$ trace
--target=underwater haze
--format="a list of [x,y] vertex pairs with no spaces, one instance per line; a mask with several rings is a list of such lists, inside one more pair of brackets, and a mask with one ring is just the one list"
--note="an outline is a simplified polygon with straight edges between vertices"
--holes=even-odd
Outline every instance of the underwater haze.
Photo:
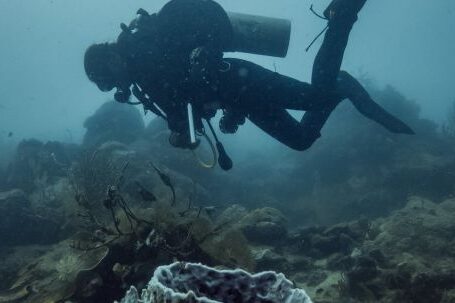
[[[222,9],[211,0],[74,0],[0,0],[0,297],[0,302],[152,303],[179,298],[180,302],[285,302],[318,303],[371,302],[392,303],[455,302],[455,34],[455,2],[451,0],[216,0]],[[221,60],[218,43],[232,43],[223,26],[235,31],[235,22],[209,5],[225,11],[290,20],[291,28],[288,52],[284,58],[241,52],[225,52]],[[144,13],[129,35],[117,41],[122,23],[130,24],[140,7],[153,14],[167,5],[175,5],[174,10],[162,11],[156,20]],[[89,46],[108,42],[111,48],[88,63]],[[119,104],[125,92],[134,94],[127,100],[136,104]],[[259,35],[254,27],[247,42],[254,44]],[[83,63],[92,68],[89,80]],[[189,95],[192,99],[191,115],[187,110]],[[214,130],[202,119],[211,118]],[[98,88],[103,86],[113,89],[105,93]],[[167,122],[152,111],[166,115]],[[343,56],[343,39],[348,40]],[[341,69],[335,62],[342,59]],[[148,98],[158,105],[157,111]]]
[[[166,1],[136,1],[132,2],[90,1],[67,2],[36,0],[1,1],[0,6],[2,13],[1,26],[6,29],[0,36],[3,45],[1,49],[2,65],[0,75],[1,83],[1,128],[3,133],[12,131],[22,138],[37,136],[44,139],[69,139],[68,130],[73,134],[73,140],[80,139],[83,131],[79,122],[110,97],[100,92],[86,78],[82,65],[84,51],[90,44],[101,41],[114,41],[118,33],[120,22],[129,22],[138,7],[143,7],[151,11],[159,9]],[[384,0],[367,3],[353,32],[345,57],[343,68],[355,74],[370,78],[380,86],[391,84],[422,106],[423,115],[439,121],[445,118],[445,113],[454,97],[452,81],[455,71],[455,39],[451,31],[453,27],[455,4],[449,0],[440,0],[436,6],[433,2],[405,0],[400,1]],[[324,9],[329,1],[318,1],[314,2],[303,0],[261,2],[249,0],[240,2],[226,0],[220,2],[227,10],[269,16],[288,18],[293,24],[291,44],[288,57],[283,60],[256,56],[253,60],[271,69],[275,63],[279,72],[306,81],[310,80],[312,61],[319,45],[314,46],[310,52],[305,53],[305,49],[314,37],[324,26],[324,22],[315,17],[309,10],[311,3],[319,12]],[[251,58],[240,53],[240,57]]]

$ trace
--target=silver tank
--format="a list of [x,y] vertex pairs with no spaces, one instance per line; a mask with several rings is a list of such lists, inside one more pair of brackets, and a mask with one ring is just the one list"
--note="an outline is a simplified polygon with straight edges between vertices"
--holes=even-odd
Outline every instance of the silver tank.
[[253,15],[239,13],[227,12],[233,29],[233,39],[230,47],[227,51],[241,52],[278,57],[285,57],[289,46],[291,30],[291,23],[288,19],[275,18]]

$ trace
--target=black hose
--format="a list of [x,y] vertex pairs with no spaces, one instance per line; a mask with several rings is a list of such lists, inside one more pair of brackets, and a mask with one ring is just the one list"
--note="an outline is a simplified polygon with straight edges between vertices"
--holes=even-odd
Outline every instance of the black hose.
[[218,139],[212,125],[211,124],[209,119],[206,119],[208,125],[211,131],[216,142],[216,146],[218,153],[218,163],[222,169],[226,171],[232,169],[233,165],[233,163],[231,159],[227,154],[222,144]]

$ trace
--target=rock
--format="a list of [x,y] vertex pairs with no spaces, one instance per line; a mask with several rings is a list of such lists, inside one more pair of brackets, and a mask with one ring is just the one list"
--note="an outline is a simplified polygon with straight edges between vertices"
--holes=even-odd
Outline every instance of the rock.
[[25,192],[19,189],[15,189],[5,192],[0,192],[0,208],[5,209],[11,209],[15,208],[20,209],[29,207],[31,204],[26,195]]
[[374,249],[368,252],[368,256],[375,260],[377,263],[378,264],[384,267],[388,265],[388,260],[387,258],[380,249]]
[[[455,256],[455,243],[452,238],[455,233],[455,213],[451,210],[455,208],[455,200],[447,200],[438,205],[428,200],[417,197],[411,197],[405,208],[394,213],[385,220],[378,221],[379,229],[379,233],[370,246],[380,249],[387,256],[393,256],[393,263],[398,264],[404,262],[411,264],[417,262],[424,266],[416,265],[423,271],[426,266],[423,264],[431,264],[432,269],[445,269],[447,262]],[[431,260],[429,263],[424,260],[431,256]]]
[[76,145],[68,145],[52,141],[44,143],[37,140],[32,139],[22,141],[18,146],[14,158],[7,171],[7,184],[9,188],[20,188],[29,193],[38,188],[52,182],[56,179],[67,175],[67,170],[78,149]]
[[341,234],[337,235],[314,235],[311,239],[312,247],[320,253],[320,256],[328,256],[335,253],[342,252],[346,254],[351,250],[355,243],[355,241],[346,234]]
[[152,141],[164,139],[167,140],[170,132],[167,125],[166,121],[161,118],[157,117],[156,118],[149,122],[149,123],[145,129],[144,136],[147,140],[152,140]]
[[450,289],[452,290],[447,290],[444,294],[443,299],[442,297],[441,303],[451,303],[455,302],[455,289]]
[[100,293],[103,286],[103,279],[98,273],[90,271],[81,271],[78,275],[76,279],[77,289],[76,293],[74,294],[74,298],[87,299],[94,297],[99,291]]
[[294,254],[288,255],[288,254],[284,256],[287,260],[289,264],[289,270],[293,272],[304,272],[308,271],[315,266],[313,260],[305,256],[301,255],[292,255]]
[[234,204],[224,210],[218,217],[216,221],[217,221],[217,224],[222,224],[225,222],[236,223],[248,214],[248,212],[246,208],[242,206],[237,204]]
[[128,275],[131,270],[131,266],[118,263],[115,263],[113,267],[112,266],[112,271],[116,277],[122,280],[124,279],[126,275]]
[[30,202],[23,191],[19,190],[12,190],[12,191],[0,193],[0,243],[3,245],[40,244],[48,244],[57,241],[59,237],[60,224],[51,218],[46,218],[36,214],[30,209]]
[[107,141],[116,141],[127,144],[131,143],[140,137],[143,133],[145,126],[142,118],[138,110],[134,107],[130,105],[116,103],[118,102],[105,102],[97,111],[84,122],[84,126],[87,130],[83,140],[83,145],[86,147],[96,147]]
[[6,171],[2,168],[4,167],[0,167],[0,191],[6,190],[7,184],[7,180]]
[[289,266],[287,259],[283,256],[278,254],[269,248],[261,248],[253,250],[253,255],[255,260],[256,266],[256,270],[261,271],[271,270],[271,269],[283,272],[287,270]]
[[361,220],[353,221],[348,223],[338,224],[332,227],[326,229],[324,233],[327,235],[341,236],[342,235],[346,236],[352,239],[352,240],[360,242],[363,241],[369,230],[371,225],[370,221],[366,219],[359,219]]
[[8,186],[11,188],[20,188],[30,193],[35,187],[34,181],[36,177],[41,174],[40,170],[42,170],[40,155],[40,151],[43,147],[43,143],[37,140],[25,140],[20,142],[17,148],[16,153],[12,162],[8,169]]
[[284,216],[278,210],[271,208],[264,208],[260,209],[256,209],[244,217],[240,222],[241,228],[247,239],[256,243],[268,245],[276,245],[281,243],[286,240],[287,234],[286,221]]
[[355,221],[355,222],[340,224],[330,227],[312,227],[303,229],[292,234],[287,241],[293,248],[297,252],[305,253],[307,255],[317,258],[324,258],[334,254],[341,253],[344,255],[348,256],[354,248],[362,243],[368,232],[370,224],[364,220]]
[[[445,302],[447,290],[455,288],[455,267],[453,262],[455,242],[452,237],[455,232],[455,200],[451,199],[438,204],[419,197],[411,197],[404,208],[393,213],[388,217],[376,220],[371,226],[376,232],[374,237],[367,236],[363,242],[356,246],[349,256],[350,261],[340,256],[332,255],[327,263],[329,269],[342,270],[342,264],[348,267],[344,269],[347,285],[348,295],[361,301],[394,302]],[[349,233],[351,237],[355,238],[355,234]]]
[[320,284],[326,280],[328,276],[326,272],[322,270],[314,270],[307,273],[300,273],[296,275],[295,276],[296,281],[301,283],[305,283],[306,285],[314,287]]
[[387,288],[394,290],[402,290],[410,288],[412,277],[410,273],[405,271],[397,270],[398,271],[394,271],[386,272],[384,275],[384,280],[385,278]]
[[339,253],[330,256],[327,261],[327,268],[331,270],[337,270],[344,271],[349,268],[353,267],[354,261],[352,257]]
[[[317,270],[309,275],[301,274],[295,276],[295,279],[298,284],[303,284],[308,290],[309,295],[312,297],[315,302],[326,303],[337,302],[354,302],[356,301],[346,300],[346,298],[340,298],[340,291],[342,291],[343,275],[337,272],[326,272],[319,270]],[[321,281],[325,276],[325,279],[320,283],[314,287],[310,287],[305,283],[307,282],[313,285]]]
[[354,266],[351,270],[347,272],[347,277],[350,284],[354,284],[363,283],[370,280],[374,279],[379,273],[376,262],[375,260],[369,257],[365,256],[361,256],[356,258],[354,262]]
[[413,278],[412,283],[406,293],[405,297],[411,302],[421,303],[432,302],[441,302],[445,294],[446,290],[455,289],[455,272],[444,272],[442,273],[421,273],[417,275]]

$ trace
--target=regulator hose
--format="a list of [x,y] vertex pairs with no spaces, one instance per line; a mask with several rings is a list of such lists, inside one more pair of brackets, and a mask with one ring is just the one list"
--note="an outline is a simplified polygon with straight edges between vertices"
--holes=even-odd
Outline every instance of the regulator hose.
[[210,163],[205,162],[199,157],[195,151],[196,150],[192,150],[192,152],[197,161],[201,167],[209,169],[211,169],[215,167],[217,162],[217,152],[215,146],[212,141],[206,133],[202,133],[202,135],[207,141],[209,143],[213,157],[212,162]]
[[216,145],[218,152],[218,163],[222,169],[226,171],[232,169],[233,165],[232,161],[225,150],[223,145],[222,144],[218,139],[212,125],[211,124],[209,119],[206,119],[208,125],[211,131],[216,143]]

